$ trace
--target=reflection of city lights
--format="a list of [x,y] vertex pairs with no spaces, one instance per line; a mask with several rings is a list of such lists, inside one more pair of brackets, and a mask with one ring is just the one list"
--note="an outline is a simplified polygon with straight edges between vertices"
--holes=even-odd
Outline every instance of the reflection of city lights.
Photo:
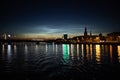
[[14,45],[14,53],[16,53],[16,45]]
[[48,45],[46,43],[46,53],[48,50]]
[[5,57],[5,53],[4,55],[5,51],[5,45],[2,45],[2,56],[4,61]]
[[89,52],[89,47],[90,46],[86,45],[86,49],[87,55]]
[[88,61],[89,60],[91,59],[90,49],[90,45],[86,45],[86,49]]
[[26,55],[28,51],[28,48],[26,44],[25,46],[25,51]]
[[56,54],[58,51],[58,45],[56,43]]
[[92,44],[90,44],[90,50],[91,60],[92,58]]
[[77,55],[79,61],[79,44],[77,44]]
[[5,46],[3,45],[2,45],[2,52],[3,54],[5,50]]
[[82,56],[84,56],[83,45],[82,43]]
[[8,55],[12,54],[11,53],[11,45],[8,45]]
[[110,57],[112,60],[112,45],[110,45]]
[[75,45],[71,44],[71,55],[73,59],[73,53],[74,55],[73,49],[74,51],[74,46]]
[[38,45],[36,45],[35,48],[36,53],[38,53]]
[[67,44],[63,44],[62,49],[63,47],[63,57],[66,63],[68,63],[69,55],[69,45]]
[[108,53],[108,47],[109,46],[105,45],[105,52]]
[[67,45],[68,49],[68,55],[69,53],[69,45]]
[[100,45],[96,45],[96,59],[99,64],[100,62]]
[[38,50],[38,45],[37,46],[36,44],[35,49]]
[[116,46],[118,47],[118,59],[120,63],[120,46]]
[[55,45],[53,41],[53,45],[52,43],[53,47],[53,53],[55,49],[54,50]]
[[8,57],[8,62],[11,62],[11,45],[8,45],[8,51],[7,49]]
[[27,55],[28,51],[28,47],[25,43],[25,59],[24,57],[25,61],[28,61],[28,53]]
[[63,44],[63,51],[65,54],[69,54],[69,45],[67,44]]

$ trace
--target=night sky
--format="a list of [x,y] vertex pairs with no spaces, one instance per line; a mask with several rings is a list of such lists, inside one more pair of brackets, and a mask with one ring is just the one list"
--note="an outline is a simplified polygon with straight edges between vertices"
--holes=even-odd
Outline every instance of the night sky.
[[108,0],[93,0],[95,1],[87,0],[79,1],[81,0],[58,0],[54,1],[50,0],[43,0],[38,1],[34,0],[33,1],[29,0],[27,1],[17,0],[13,1],[9,0],[1,0],[0,5],[0,34],[4,33],[5,32],[18,35],[23,35],[31,37],[61,37],[64,33],[68,33],[70,35],[83,35],[84,31],[84,28],[87,27],[88,31],[88,32],[92,31],[92,34],[97,34],[102,33],[104,34],[112,32],[119,32],[120,20],[120,4],[118,1],[112,0],[114,1]]

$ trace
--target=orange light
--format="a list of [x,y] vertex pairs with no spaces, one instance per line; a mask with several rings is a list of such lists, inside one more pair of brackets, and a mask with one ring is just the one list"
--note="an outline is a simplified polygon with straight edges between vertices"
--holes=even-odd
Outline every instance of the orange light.
[[100,61],[100,45],[96,45],[96,59],[99,65]]

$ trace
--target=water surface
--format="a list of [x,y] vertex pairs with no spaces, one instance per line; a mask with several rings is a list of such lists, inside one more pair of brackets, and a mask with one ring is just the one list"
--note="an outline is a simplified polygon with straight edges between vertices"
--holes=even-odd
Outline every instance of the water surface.
[[[0,72],[3,79],[10,78],[14,79],[15,80],[21,79],[30,80],[43,79],[54,80],[58,79],[59,80],[74,80],[78,79],[87,80],[100,80],[112,78],[113,79],[117,78],[117,72],[120,73],[120,45],[103,45],[95,44],[97,45],[87,44],[62,44],[46,43],[42,44],[28,43],[15,43],[11,44],[1,44],[0,47]],[[106,74],[106,73],[110,75],[108,77]]]

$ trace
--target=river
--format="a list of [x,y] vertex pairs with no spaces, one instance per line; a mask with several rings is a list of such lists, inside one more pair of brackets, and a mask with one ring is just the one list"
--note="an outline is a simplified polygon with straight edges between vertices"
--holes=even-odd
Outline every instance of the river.
[[[1,44],[0,47],[0,72],[3,79],[4,80],[10,78],[8,79],[19,80],[41,80],[39,79],[46,80],[75,80],[79,79],[84,80],[96,80],[113,79],[118,78],[117,74],[120,73],[120,45],[102,45],[98,44],[94,45],[90,44],[64,44],[44,43],[39,44],[31,43],[16,43],[14,44]],[[106,75],[107,73],[108,75],[108,76]]]

